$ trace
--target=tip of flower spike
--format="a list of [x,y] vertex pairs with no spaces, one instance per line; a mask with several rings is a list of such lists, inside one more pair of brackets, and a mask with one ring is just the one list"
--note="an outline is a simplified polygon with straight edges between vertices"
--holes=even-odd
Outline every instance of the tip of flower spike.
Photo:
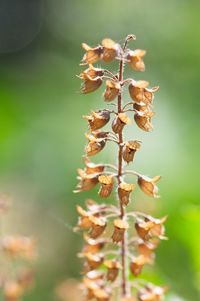
[[136,36],[133,34],[128,34],[126,38],[126,41],[136,40]]

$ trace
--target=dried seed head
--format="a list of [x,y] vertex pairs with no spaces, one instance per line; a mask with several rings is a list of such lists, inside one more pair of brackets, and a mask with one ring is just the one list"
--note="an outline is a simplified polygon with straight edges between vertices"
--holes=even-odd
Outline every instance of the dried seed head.
[[156,86],[150,89],[151,88],[147,88],[149,84],[147,81],[132,81],[129,86],[129,93],[134,102],[138,103],[142,103],[141,102],[147,105],[151,105],[153,102],[154,94],[159,88],[160,87]]
[[79,181],[79,182],[75,190],[74,189],[74,193],[76,193],[90,190],[98,184],[98,173],[91,174],[87,174],[84,170],[80,169],[77,170],[77,171],[79,175],[77,178]]
[[107,80],[106,83],[106,89],[104,93],[104,97],[105,101],[109,102],[115,99],[119,93],[119,92],[121,88],[120,84],[117,82],[109,80]]
[[101,235],[104,231],[107,225],[106,219],[102,217],[89,216],[91,217],[89,217],[91,224],[91,228],[90,237],[94,239],[95,239]]
[[143,266],[147,263],[148,263],[152,262],[146,257],[142,255],[138,255],[140,256],[136,256],[131,259],[130,265],[130,269],[132,273],[134,276],[138,276],[142,271]]
[[157,176],[153,178],[150,178],[146,176],[138,176],[138,184],[142,191],[149,196],[156,198],[158,198],[159,197],[157,193],[158,193],[158,186],[157,188],[156,183],[160,180],[161,176]]
[[101,128],[107,124],[109,122],[110,118],[110,112],[106,110],[101,110],[103,111],[93,112],[92,111],[92,115],[86,116],[82,116],[88,121],[90,128],[90,130],[93,131],[97,130]]
[[137,150],[139,150],[141,146],[140,142],[136,140],[134,140],[126,142],[123,148],[122,156],[123,156],[124,161],[128,163],[133,161],[134,160],[134,156]]
[[106,139],[104,138],[96,138],[95,135],[86,135],[87,139],[88,137],[89,142],[85,149],[85,151],[88,157],[89,156],[93,156],[100,152],[105,146],[106,144]]
[[155,115],[155,113],[151,111],[136,111],[134,115],[134,119],[139,128],[140,128],[145,131],[148,132],[152,130],[153,128],[153,126],[151,122],[151,118]]
[[93,48],[89,46],[85,43],[82,43],[82,47],[86,52],[83,57],[82,62],[84,64],[91,64],[95,63],[101,59],[102,57],[103,52],[103,48],[102,46],[98,46]]
[[81,87],[81,92],[84,94],[90,93],[96,90],[101,86],[102,82],[102,78],[98,76],[94,78],[90,77],[90,76],[85,74],[83,83]]
[[112,129],[114,133],[118,133],[122,131],[123,127],[127,124],[130,124],[130,120],[128,116],[124,113],[119,113],[115,119],[113,121],[112,125]]
[[119,261],[113,260],[108,260],[104,261],[104,263],[105,267],[106,265],[107,270],[107,274],[106,276],[108,281],[114,282],[117,277],[119,272],[119,269],[121,269],[121,263],[120,265]]
[[134,190],[135,186],[134,184],[120,183],[119,187],[118,188],[118,194],[121,204],[122,204],[126,206],[128,205],[130,196],[130,193]]
[[17,281],[13,281],[11,280],[6,282],[3,288],[3,294],[6,301],[17,301],[21,300],[22,295],[23,297],[24,292],[23,287]]
[[133,51],[129,51],[127,55],[127,59],[130,66],[136,71],[145,71],[145,65],[143,59],[144,55],[145,57],[146,52],[145,50],[137,49]]
[[89,65],[89,68],[88,68],[82,72],[79,76],[81,79],[86,80],[89,78],[87,77],[94,79],[97,77],[102,77],[104,74],[104,70],[100,68],[96,68],[92,65]]
[[114,219],[114,231],[112,237],[113,242],[116,242],[117,243],[123,240],[124,232],[129,228],[129,224],[124,220],[120,219],[116,219],[115,221]]
[[99,192],[98,192],[101,197],[104,198],[108,197],[111,193],[113,188],[113,178],[112,176],[104,175],[100,175],[98,178],[99,182],[101,185]]
[[103,49],[103,58],[104,62],[108,63],[110,62],[117,57],[119,49],[119,45],[112,40],[108,38],[104,38],[106,39],[103,39],[101,45],[102,43]]

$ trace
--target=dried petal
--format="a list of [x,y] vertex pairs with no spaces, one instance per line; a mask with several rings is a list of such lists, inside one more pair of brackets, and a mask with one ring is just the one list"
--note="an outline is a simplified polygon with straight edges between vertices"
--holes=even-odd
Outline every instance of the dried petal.
[[106,83],[106,89],[104,93],[104,97],[105,101],[109,102],[115,99],[119,93],[119,92],[121,88],[120,84],[117,82],[109,80],[107,80]]
[[152,179],[146,176],[138,176],[138,184],[142,191],[149,196],[156,198],[160,197],[157,195],[158,191],[158,187],[155,184],[160,180],[161,176],[157,176],[153,178]]
[[97,290],[96,288],[93,292],[94,296],[95,297],[97,301],[109,301],[110,297],[110,293],[105,290],[106,289],[99,288]]
[[83,160],[86,166],[85,170],[84,170],[86,174],[96,174],[94,173],[98,174],[103,172],[105,167],[104,164],[95,164],[90,161],[87,157],[84,157]]
[[77,205],[76,207],[77,211],[80,216],[78,222],[78,227],[82,228],[83,229],[87,229],[91,227],[92,223],[89,218],[90,214],[90,213],[84,210],[81,206]]
[[141,146],[140,142],[136,140],[134,140],[126,142],[123,148],[122,156],[123,156],[124,161],[126,161],[128,163],[133,161],[134,160],[134,156],[137,150],[139,150]]
[[96,68],[92,65],[89,65],[89,68],[88,68],[82,72],[79,76],[80,78],[85,80],[89,78],[87,77],[94,79],[97,77],[102,77],[104,74],[104,70],[100,68]]
[[98,177],[99,182],[101,185],[99,192],[99,195],[104,198],[108,197],[111,193],[113,188],[113,177],[111,176],[106,175],[102,175]]
[[120,200],[123,205],[127,205],[129,203],[130,193],[134,190],[135,186],[134,184],[120,183],[119,187],[118,188],[118,195]]
[[159,87],[157,86],[150,89],[151,88],[147,88],[149,84],[147,81],[132,81],[129,86],[129,93],[134,102],[139,103],[143,102],[143,103],[147,105],[151,105],[153,101],[154,95],[155,92],[158,91]]

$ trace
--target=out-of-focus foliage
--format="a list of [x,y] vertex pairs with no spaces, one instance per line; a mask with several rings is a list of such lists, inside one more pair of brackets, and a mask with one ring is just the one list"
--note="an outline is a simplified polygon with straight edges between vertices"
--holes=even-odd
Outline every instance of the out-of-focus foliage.
[[[74,225],[76,221],[75,204],[90,196],[96,198],[96,192],[73,196],[72,191],[76,184],[76,168],[82,164],[81,157],[85,141],[83,135],[87,127],[81,116],[93,109],[102,107],[101,92],[97,92],[86,98],[79,93],[79,80],[74,76],[82,70],[78,64],[83,54],[79,44],[84,41],[94,45],[107,36],[120,42],[126,34],[134,33],[138,40],[130,46],[147,49],[145,78],[153,85],[160,84],[160,91],[155,99],[154,132],[145,134],[131,127],[126,134],[143,140],[142,150],[137,157],[135,168],[151,176],[160,173],[163,177],[160,185],[161,199],[155,201],[142,196],[138,191],[132,206],[145,208],[156,215],[168,214],[167,231],[170,240],[162,243],[157,254],[157,271],[146,270],[145,274],[159,283],[167,283],[172,293],[187,301],[194,301],[200,299],[200,240],[199,236],[200,216],[198,173],[199,149],[199,96],[200,40],[199,21],[200,1],[177,0],[161,1],[157,0],[63,1],[29,1],[39,5],[30,10],[21,2],[15,10],[7,5],[2,6],[4,10],[4,18],[0,20],[5,32],[11,16],[16,32],[7,30],[8,47],[0,47],[1,55],[0,84],[0,192],[10,193],[15,199],[11,217],[3,222],[3,230],[10,234],[14,224],[16,233],[38,236],[40,248],[40,258],[36,266],[37,285],[33,293],[27,296],[25,300],[54,300],[53,292],[56,285],[66,277],[80,277],[80,264],[75,255],[81,245],[81,237],[72,232],[70,225]],[[112,150],[105,150],[97,159],[112,160]],[[143,79],[143,74],[136,73],[136,79]],[[25,26],[16,27],[23,19]],[[18,21],[14,22],[16,15],[22,16]],[[24,10],[22,15],[20,8]]]

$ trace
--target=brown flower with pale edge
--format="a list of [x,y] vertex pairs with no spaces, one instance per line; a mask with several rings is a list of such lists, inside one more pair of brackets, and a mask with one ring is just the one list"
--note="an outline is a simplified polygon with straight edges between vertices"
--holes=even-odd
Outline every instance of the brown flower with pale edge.
[[80,181],[77,186],[75,190],[74,189],[74,193],[76,193],[90,190],[98,184],[98,173],[91,174],[87,174],[84,170],[80,169],[76,170],[78,171],[79,176],[76,178]]
[[90,237],[94,239],[95,239],[101,235],[104,231],[107,225],[106,219],[102,217],[89,216],[91,217],[89,217],[91,224],[91,228]]
[[148,285],[148,286],[144,288],[139,290],[138,295],[138,300],[141,301],[159,301],[163,300],[163,296],[166,290],[165,288],[156,286]]
[[155,113],[151,111],[136,111],[134,115],[134,119],[139,128],[140,128],[145,131],[148,132],[152,130],[153,128],[153,126],[151,122],[151,118],[155,115]]
[[103,198],[107,198],[111,193],[113,188],[113,178],[112,176],[104,175],[100,175],[98,178],[99,182],[101,185],[99,192],[98,191],[99,195]]
[[101,110],[97,112],[92,112],[92,115],[87,116],[83,116],[83,118],[84,118],[88,121],[90,128],[91,131],[94,131],[99,129],[106,125],[109,122],[110,118],[110,112],[106,110]]
[[109,102],[115,99],[119,93],[119,92],[121,88],[120,84],[117,82],[109,80],[107,80],[106,83],[106,89],[103,96],[104,96],[105,101]]
[[128,205],[130,199],[130,195],[133,190],[134,190],[135,186],[134,184],[120,183],[119,187],[118,188],[118,194],[120,201],[123,205]]
[[158,198],[159,197],[157,193],[158,193],[158,186],[157,188],[156,183],[160,180],[161,176],[155,176],[154,178],[150,178],[146,176],[138,176],[138,184],[142,191],[149,196],[156,198]]
[[103,58],[101,58],[105,61],[104,62],[108,63],[110,62],[117,57],[119,49],[119,45],[112,40],[108,38],[104,38],[106,39],[103,39],[101,45],[102,43],[103,49]]
[[139,150],[141,146],[140,142],[136,140],[134,140],[126,142],[123,148],[123,152],[122,154],[124,161],[128,163],[133,161],[134,160],[134,156],[137,150]]
[[86,80],[89,78],[87,77],[94,79],[97,77],[102,77],[104,74],[104,70],[100,68],[96,68],[92,65],[90,63],[89,67],[90,68],[88,68],[81,73],[78,77],[79,77],[84,80]]
[[116,219],[115,221],[114,219],[114,231],[112,237],[113,242],[116,242],[117,243],[123,240],[124,232],[129,228],[129,224],[124,220],[120,219]]
[[117,278],[119,271],[120,268],[121,270],[121,263],[120,265],[119,261],[113,260],[108,260],[104,261],[104,263],[105,267],[106,265],[107,271],[107,276],[106,274],[107,280],[108,280],[112,282]]
[[147,218],[144,220],[140,220],[138,219],[135,224],[135,228],[139,237],[143,239],[145,241],[150,239],[151,238],[157,237],[160,239],[166,239],[166,237],[164,235],[165,230],[164,225],[163,225],[167,218],[168,217],[164,217],[160,219],[156,219],[152,217]]
[[138,255],[140,256],[136,256],[131,259],[130,265],[130,269],[132,273],[134,276],[138,276],[142,271],[143,268],[146,263],[151,263],[151,260],[148,258],[142,255]]
[[150,89],[151,88],[147,88],[149,84],[147,81],[132,81],[129,86],[129,93],[134,102],[135,102],[139,103],[142,102],[147,105],[151,105],[153,101],[154,95],[155,92],[158,91],[159,87],[157,86],[154,87]]
[[91,64],[95,63],[101,59],[102,57],[103,52],[103,48],[102,46],[98,46],[93,48],[86,44],[87,43],[82,43],[82,47],[86,52],[83,57],[82,62],[84,64]]
[[143,59],[144,55],[145,57],[146,52],[145,50],[137,49],[133,51],[129,51],[127,55],[127,59],[130,66],[136,71],[143,71],[141,72],[145,71],[145,65]]
[[98,76],[94,78],[90,77],[90,76],[85,74],[83,83],[81,87],[81,91],[84,95],[85,94],[92,92],[96,90],[101,86],[102,82],[102,78]]
[[122,131],[123,127],[128,124],[130,124],[130,120],[128,116],[124,113],[119,113],[115,119],[113,121],[112,125],[112,129],[114,133],[118,133]]
[[20,283],[19,283],[16,281],[9,280],[11,281],[7,281],[3,287],[3,294],[6,301],[16,301],[20,300],[24,293],[24,290]]
[[105,146],[106,144],[106,139],[104,138],[97,138],[93,135],[86,135],[87,139],[88,137],[89,142],[85,149],[85,151],[88,157],[89,156],[93,156],[100,152]]
[[95,164],[90,161],[87,157],[83,157],[83,160],[86,166],[84,170],[86,174],[93,174],[97,173],[98,174],[103,172],[105,167],[104,164]]

